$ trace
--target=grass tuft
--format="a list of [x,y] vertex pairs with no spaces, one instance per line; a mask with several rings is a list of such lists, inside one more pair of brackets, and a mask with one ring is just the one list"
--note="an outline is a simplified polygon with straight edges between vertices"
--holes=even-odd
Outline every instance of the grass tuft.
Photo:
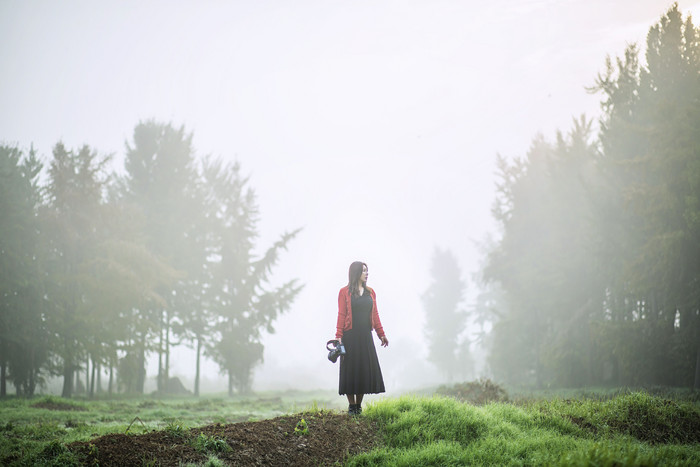
[[193,447],[198,451],[203,453],[218,452],[224,452],[231,451],[231,448],[226,441],[226,440],[202,433],[200,433],[192,442]]
[[183,424],[179,421],[172,421],[167,424],[162,430],[167,433],[171,438],[178,439],[182,439],[188,437],[189,433]]

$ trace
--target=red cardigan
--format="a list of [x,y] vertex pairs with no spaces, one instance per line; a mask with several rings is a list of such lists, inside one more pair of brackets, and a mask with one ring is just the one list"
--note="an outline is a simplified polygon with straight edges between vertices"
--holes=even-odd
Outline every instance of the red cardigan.
[[[346,331],[352,329],[352,320],[351,299],[348,285],[340,289],[338,299],[338,311],[336,339],[341,339],[345,330]],[[379,318],[377,306],[376,295],[373,289],[366,287],[365,288],[369,291],[373,301],[371,316],[371,323],[372,327],[380,338],[385,336],[381,322]]]

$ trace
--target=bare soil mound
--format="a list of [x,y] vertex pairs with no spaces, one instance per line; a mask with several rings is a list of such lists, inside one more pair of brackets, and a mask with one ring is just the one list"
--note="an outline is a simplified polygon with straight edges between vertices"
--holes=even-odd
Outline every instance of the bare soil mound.
[[329,411],[321,411],[280,417],[261,421],[210,425],[180,432],[168,429],[139,435],[127,434],[110,434],[85,442],[76,442],[68,446],[70,450],[80,455],[86,465],[114,466],[135,465],[146,465],[176,466],[188,463],[202,463],[213,453],[227,465],[265,466],[287,465],[291,466],[330,465],[340,462],[349,455],[370,450],[380,441],[375,426],[363,417],[353,417]]

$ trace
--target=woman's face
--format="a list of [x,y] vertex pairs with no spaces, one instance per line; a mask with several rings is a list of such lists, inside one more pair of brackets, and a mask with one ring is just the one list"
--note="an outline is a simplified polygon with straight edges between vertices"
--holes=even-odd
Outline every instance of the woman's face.
[[360,281],[363,282],[363,283],[367,281],[368,275],[368,269],[366,265],[363,265],[362,272],[360,277]]

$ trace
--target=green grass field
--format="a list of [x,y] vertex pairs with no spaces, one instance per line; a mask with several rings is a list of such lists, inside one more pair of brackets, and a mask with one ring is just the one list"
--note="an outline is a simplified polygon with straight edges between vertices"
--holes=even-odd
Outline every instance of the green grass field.
[[[367,405],[363,416],[377,424],[384,445],[348,459],[347,464],[354,466],[387,465],[398,466],[507,465],[641,466],[672,465],[700,466],[700,403],[653,396],[642,391],[605,397],[569,398],[530,398],[519,403],[503,402],[477,406],[438,396],[411,395],[381,399]],[[85,441],[107,433],[142,433],[154,430],[169,430],[175,433],[191,427],[214,423],[226,423],[267,418],[322,408],[338,409],[331,393],[272,393],[238,398],[182,398],[158,400],[148,398],[87,401],[77,401],[51,397],[28,399],[7,399],[0,402],[0,463],[12,465],[68,465],[79,461],[64,446],[73,441]]]
[[366,416],[380,423],[385,437],[385,447],[351,458],[350,465],[436,466],[465,465],[567,465],[585,466],[700,465],[700,410],[696,404],[666,400],[640,393],[633,393],[604,401],[559,399],[535,401],[522,406],[506,403],[495,403],[480,407],[446,398],[402,397],[373,404],[366,411]]

